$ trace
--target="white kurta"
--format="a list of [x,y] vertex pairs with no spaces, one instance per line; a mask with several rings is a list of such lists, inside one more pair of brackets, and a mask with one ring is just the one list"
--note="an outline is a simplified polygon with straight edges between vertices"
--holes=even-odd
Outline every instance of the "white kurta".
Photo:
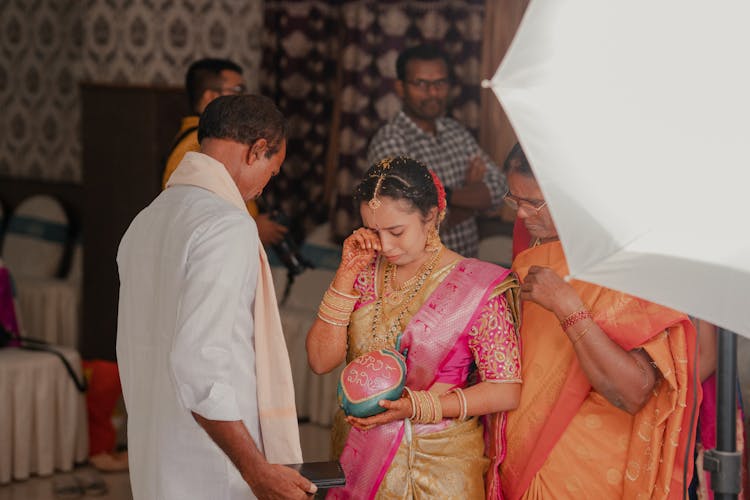
[[117,258],[121,283],[119,301],[117,355],[128,416],[128,441],[132,490],[135,500],[186,499],[246,499],[255,497],[233,464],[192,417],[191,410],[211,420],[243,420],[259,448],[261,444],[256,396],[253,317],[252,313],[258,270],[259,240],[255,223],[249,215],[207,190],[192,186],[170,186],[136,217],[122,239]]

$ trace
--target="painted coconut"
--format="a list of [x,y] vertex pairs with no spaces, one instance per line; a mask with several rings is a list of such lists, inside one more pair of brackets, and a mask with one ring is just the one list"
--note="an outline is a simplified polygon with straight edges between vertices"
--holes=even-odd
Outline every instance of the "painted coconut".
[[401,397],[406,379],[406,371],[405,358],[399,353],[389,348],[364,354],[347,364],[340,376],[338,388],[338,396],[339,404],[346,414],[357,417],[370,417],[386,410],[377,404],[381,399],[396,400]]

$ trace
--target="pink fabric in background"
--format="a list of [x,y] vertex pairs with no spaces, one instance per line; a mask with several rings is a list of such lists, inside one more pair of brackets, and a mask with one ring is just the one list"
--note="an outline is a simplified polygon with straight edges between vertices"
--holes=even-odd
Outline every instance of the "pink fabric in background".
[[20,343],[18,339],[19,329],[15,311],[15,305],[14,300],[13,287],[9,272],[5,267],[0,264],[0,323],[5,330],[11,333],[12,340],[8,346],[16,346]]

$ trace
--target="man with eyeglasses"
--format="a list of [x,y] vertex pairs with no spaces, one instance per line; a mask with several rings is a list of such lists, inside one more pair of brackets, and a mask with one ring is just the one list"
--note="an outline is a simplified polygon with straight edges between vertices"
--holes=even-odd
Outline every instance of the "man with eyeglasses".
[[[188,151],[200,151],[197,134],[199,117],[208,104],[218,97],[226,95],[239,95],[247,93],[247,87],[239,65],[227,59],[205,58],[193,62],[187,71],[185,85],[190,107],[194,114],[184,117],[171,149],[163,175],[162,188],[165,187],[169,178]],[[249,200],[246,205],[256,222],[260,239],[264,245],[272,245],[280,242],[288,230],[286,227],[270,219],[269,214],[260,214],[255,200]]]
[[368,164],[374,164],[384,158],[405,155],[420,161],[436,172],[445,186],[448,205],[448,216],[441,229],[442,242],[451,249],[467,257],[477,257],[479,242],[477,214],[500,206],[506,189],[505,177],[500,170],[480,148],[475,139],[463,125],[445,115],[448,107],[451,86],[450,69],[451,65],[445,53],[435,46],[421,45],[404,50],[396,61],[397,79],[394,89],[402,101],[402,110],[390,121],[377,131],[370,143],[367,156]]

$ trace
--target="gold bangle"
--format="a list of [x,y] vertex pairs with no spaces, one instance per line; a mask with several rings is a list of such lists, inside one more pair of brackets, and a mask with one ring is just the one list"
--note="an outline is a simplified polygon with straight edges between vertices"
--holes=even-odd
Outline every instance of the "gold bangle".
[[409,387],[405,386],[404,389],[407,394],[407,396],[410,401],[412,408],[412,413],[410,417],[409,418],[410,420],[414,420],[416,413],[417,407],[415,403],[414,398],[413,392]]
[[428,423],[432,420],[433,416],[433,409],[428,395],[428,391],[419,391],[418,393],[421,400],[422,411],[420,416],[419,423]]
[[351,313],[349,313],[332,309],[325,303],[321,303],[317,312],[321,313],[330,318],[342,322],[350,322]]
[[428,391],[433,404],[434,413],[432,423],[436,424],[441,422],[443,418],[442,413],[442,405],[438,396]]
[[330,306],[343,311],[351,312],[354,308],[356,300],[339,297],[330,292],[328,289],[324,294],[322,302],[324,302]]
[[324,301],[325,302],[321,302],[317,309],[320,311],[324,311],[330,316],[337,317],[341,317],[341,319],[348,319],[352,315],[352,311],[342,311],[341,309],[337,309]]
[[350,315],[353,310],[353,305],[336,303],[328,300],[328,297],[323,297],[325,298],[321,301],[321,305],[324,305],[333,310],[336,310]]
[[421,423],[423,416],[424,411],[422,395],[422,391],[414,391],[413,394],[415,401],[415,417],[411,420],[415,423]]
[[420,421],[422,413],[421,401],[418,394],[418,391],[413,393],[415,404],[415,415],[412,421],[416,423]]
[[467,402],[465,395],[462,389],[456,386],[451,392],[455,393],[457,397],[459,406],[459,413],[456,419],[460,421],[465,421],[467,416],[468,411]]
[[349,323],[338,322],[332,319],[330,319],[326,317],[319,311],[317,315],[318,318],[328,324],[335,325],[333,326],[338,326],[347,327]]
[[333,286],[332,282],[329,286],[329,290],[334,293],[342,297],[355,300],[355,301],[359,299],[361,295],[354,295],[345,293],[340,291]]

